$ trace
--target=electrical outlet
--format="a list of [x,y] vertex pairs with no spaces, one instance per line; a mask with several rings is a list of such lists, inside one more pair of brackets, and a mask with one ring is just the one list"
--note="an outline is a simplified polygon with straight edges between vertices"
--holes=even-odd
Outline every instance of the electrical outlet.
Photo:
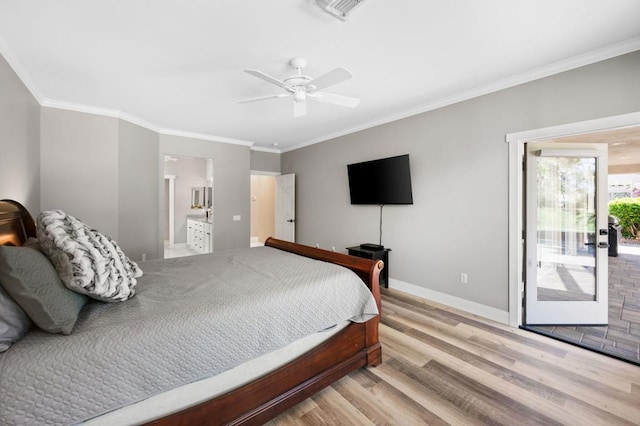
[[461,273],[460,276],[460,282],[463,283],[468,283],[468,277],[467,273]]
[[233,215],[233,221],[241,221],[241,216],[239,215]]

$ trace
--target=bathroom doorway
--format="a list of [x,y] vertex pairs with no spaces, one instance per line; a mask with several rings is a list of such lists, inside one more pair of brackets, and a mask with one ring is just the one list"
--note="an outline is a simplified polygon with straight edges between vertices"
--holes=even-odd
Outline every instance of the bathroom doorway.
[[[176,155],[164,155],[164,162],[164,254],[164,258],[178,257],[194,255],[212,251],[214,246],[213,233],[214,184],[213,179],[213,159],[207,158],[181,156]],[[198,229],[198,239],[194,239],[193,232],[189,232],[189,223],[203,223]]]

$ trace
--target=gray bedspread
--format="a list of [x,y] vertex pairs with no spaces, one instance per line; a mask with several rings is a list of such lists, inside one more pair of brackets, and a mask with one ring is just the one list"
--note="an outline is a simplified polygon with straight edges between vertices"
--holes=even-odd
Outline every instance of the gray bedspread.
[[368,289],[357,276],[345,268],[309,259],[267,247],[262,247],[141,263],[145,275],[138,280],[138,295],[123,303],[92,302],[84,307],[71,336],[65,336],[33,331],[0,356],[0,424],[7,425],[76,423],[190,382],[215,375],[262,354],[267,353],[305,336],[348,320],[363,322],[377,314],[376,304]]

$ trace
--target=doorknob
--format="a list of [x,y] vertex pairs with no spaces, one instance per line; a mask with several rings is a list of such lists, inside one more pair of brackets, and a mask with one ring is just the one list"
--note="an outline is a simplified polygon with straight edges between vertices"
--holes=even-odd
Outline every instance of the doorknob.
[[609,248],[609,244],[606,242],[600,242],[598,245],[599,248]]
[[292,223],[296,222],[295,221],[295,219],[288,219],[287,222]]

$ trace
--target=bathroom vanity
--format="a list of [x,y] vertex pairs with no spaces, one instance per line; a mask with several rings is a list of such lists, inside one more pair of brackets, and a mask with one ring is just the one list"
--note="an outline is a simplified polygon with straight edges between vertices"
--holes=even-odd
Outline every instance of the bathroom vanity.
[[206,218],[205,216],[200,216],[196,217],[187,217],[187,243],[190,248],[200,253],[208,253],[213,252],[213,224],[210,218]]

